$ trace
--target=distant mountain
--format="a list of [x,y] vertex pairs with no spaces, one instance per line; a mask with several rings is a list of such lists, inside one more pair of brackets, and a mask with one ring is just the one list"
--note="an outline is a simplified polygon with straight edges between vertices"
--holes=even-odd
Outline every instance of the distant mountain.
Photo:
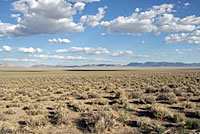
[[200,67],[200,63],[189,63],[175,62],[148,62],[142,63],[132,62],[128,64],[127,65],[127,66],[142,67]]
[[71,67],[69,68],[78,67],[119,67],[123,65],[117,64],[92,64],[82,65],[78,66],[80,65],[68,66],[58,65],[52,66],[54,65],[48,65],[42,64],[40,65],[35,65],[31,67],[34,68],[65,68],[69,67],[67,68]]
[[136,62],[132,62],[126,65],[116,64],[94,64],[78,65],[71,66],[55,65],[56,66],[50,65],[43,65],[45,64],[39,65],[35,65],[31,67],[34,68],[65,68],[82,67],[200,67],[200,63],[190,63],[174,62],[150,62],[140,63]]
[[42,64],[40,65],[35,65],[31,67],[33,68],[52,68],[57,66],[48,65]]
[[7,63],[2,63],[4,64],[0,64],[0,68],[9,68],[16,67],[14,65]]

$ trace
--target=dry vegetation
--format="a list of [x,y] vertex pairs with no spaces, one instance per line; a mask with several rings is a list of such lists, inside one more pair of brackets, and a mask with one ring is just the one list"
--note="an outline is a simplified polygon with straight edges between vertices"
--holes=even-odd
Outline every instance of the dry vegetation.
[[175,134],[200,133],[200,70],[146,70],[124,71],[80,71],[44,70],[40,71],[36,70],[18,70],[14,71],[10,70],[0,70],[0,133],[3,134],[11,133],[24,134],[30,133],[35,134],[86,134],[90,133],[107,134],[133,134],[146,133]]

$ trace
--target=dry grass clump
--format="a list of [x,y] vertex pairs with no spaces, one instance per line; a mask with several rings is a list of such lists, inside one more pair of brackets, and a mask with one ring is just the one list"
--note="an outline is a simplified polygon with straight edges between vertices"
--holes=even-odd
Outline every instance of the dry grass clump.
[[141,128],[142,129],[149,131],[154,131],[158,133],[160,133],[164,132],[164,130],[165,128],[158,123],[156,123],[153,121],[148,117],[141,117],[137,119],[136,122],[137,126]]
[[143,92],[139,91],[133,91],[129,94],[129,98],[132,99],[137,99],[142,97],[143,96]]
[[4,114],[0,112],[0,121],[4,121],[5,119],[5,118]]
[[177,96],[182,96],[182,94],[183,90],[179,88],[174,89],[173,91],[176,95]]
[[110,102],[106,99],[101,98],[97,98],[93,100],[92,103],[95,104],[102,105],[106,105]]
[[190,120],[192,119],[186,121],[186,126],[190,129],[200,129],[200,121],[198,120]]
[[158,89],[152,86],[148,86],[150,87],[147,87],[145,91],[147,92],[145,93],[154,93],[158,92]]
[[62,124],[69,125],[71,120],[71,118],[69,114],[70,113],[66,111],[62,108],[58,108],[60,109],[56,110],[55,114],[53,119],[54,119],[56,124],[61,125]]
[[[128,111],[137,111],[137,107],[135,105],[131,104],[128,102],[127,101],[124,105],[125,110]],[[119,106],[118,105],[118,107],[119,107]]]
[[109,128],[111,128],[116,125],[116,117],[111,111],[107,111],[104,110],[100,111],[95,111],[88,113],[86,117],[85,116],[84,121],[88,128],[90,132],[95,133],[99,133],[99,134],[104,132]]
[[156,102],[156,98],[153,96],[149,96],[151,95],[147,96],[142,96],[144,97],[140,98],[140,101],[139,99],[140,103],[145,104],[155,104]]
[[36,104],[31,104],[26,106],[22,109],[26,111],[25,112],[29,115],[34,115],[32,116],[36,115],[39,115],[47,113],[46,112],[44,108],[44,107],[41,106]]
[[75,101],[70,101],[68,106],[71,107],[69,108],[77,112],[83,112],[87,110],[87,108],[85,107],[83,102],[74,100]]
[[43,127],[47,125],[48,124],[48,120],[44,117],[39,117],[41,116],[37,117],[29,117],[24,120],[26,121],[20,121],[25,123],[22,123],[26,126],[28,126],[30,128]]
[[181,113],[178,113],[174,114],[174,122],[179,123],[177,122],[182,122],[186,120],[186,118],[185,114]]
[[16,127],[12,124],[8,122],[4,121],[0,121],[0,133],[3,134],[15,133],[16,129]]
[[170,104],[178,103],[178,99],[176,95],[173,93],[162,93],[158,95],[157,98],[159,100],[163,100]]
[[196,110],[194,113],[200,120],[200,110]]
[[4,114],[13,115],[17,114],[16,113],[16,111],[12,109],[10,109],[6,111],[5,110]]
[[161,119],[173,119],[174,118],[174,114],[171,110],[167,108],[162,106],[163,105],[155,104],[151,106],[150,111],[154,117]]
[[186,102],[183,102],[182,107],[185,108],[192,109],[196,107],[197,106],[193,103],[188,101],[184,101]]

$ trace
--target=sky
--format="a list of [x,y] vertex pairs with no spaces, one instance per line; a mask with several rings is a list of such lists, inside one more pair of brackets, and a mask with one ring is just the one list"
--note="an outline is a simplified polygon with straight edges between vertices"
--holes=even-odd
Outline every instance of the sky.
[[29,66],[41,64],[52,65],[66,65],[105,64],[120,64],[124,65],[133,62],[159,62],[163,61],[170,62],[200,63],[200,0],[110,0],[0,0],[0,63],[10,63],[17,66]]

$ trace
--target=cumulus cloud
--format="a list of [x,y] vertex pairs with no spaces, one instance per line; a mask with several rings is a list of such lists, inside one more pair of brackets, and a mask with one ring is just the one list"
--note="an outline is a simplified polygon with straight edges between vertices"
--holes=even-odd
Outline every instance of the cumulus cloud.
[[104,7],[98,8],[98,13],[95,15],[88,15],[82,16],[80,20],[82,24],[83,23],[86,23],[88,27],[95,27],[99,25],[100,24],[99,21],[104,17],[105,11],[105,10],[107,7],[106,6]]
[[168,43],[176,43],[185,42],[187,43],[200,45],[200,30],[197,30],[191,33],[187,33],[173,34],[168,35],[170,36],[165,37],[165,42]]
[[133,52],[130,50],[120,50],[112,51],[105,48],[97,47],[99,48],[83,47],[72,47],[68,49],[59,49],[55,51],[58,53],[75,53],[79,54],[92,55],[107,55],[113,57],[119,57],[128,56],[136,58],[149,58],[149,56],[147,55],[138,55]]
[[99,2],[101,0],[69,0],[67,1],[76,2]]
[[185,49],[179,50],[181,49],[176,49],[174,53],[177,54],[183,54],[185,52],[189,52],[193,50],[191,49]]
[[27,53],[31,53],[40,52],[38,53],[43,52],[43,50],[39,48],[35,48],[37,49],[31,47],[29,48],[19,47],[21,48],[18,48],[19,53],[20,52]]
[[51,43],[69,43],[72,42],[68,39],[62,39],[60,38],[56,39],[55,38],[47,40]]
[[159,34],[163,32],[191,32],[194,30],[199,28],[198,25],[200,24],[199,22],[200,18],[193,15],[194,16],[188,16],[182,19],[174,16],[172,13],[177,11],[173,10],[174,6],[173,4],[163,4],[158,6],[154,6],[146,11],[142,11],[138,9],[140,8],[136,8],[134,13],[130,16],[127,17],[121,16],[118,17],[113,20],[109,21],[103,21],[99,24],[109,33],[115,33],[128,34],[137,35],[143,33],[147,33],[154,32],[155,34]]
[[8,52],[11,52],[13,48],[9,46],[2,46],[2,49],[1,47],[0,51]]
[[54,34],[59,33],[72,34],[78,32],[83,32],[84,28],[82,24],[80,23],[75,23],[73,20],[73,15],[77,14],[77,10],[83,10],[85,5],[84,3],[75,3],[74,6],[68,2],[64,0],[19,0],[12,3],[13,10],[20,13],[22,15],[17,14],[11,16],[17,18],[18,22],[18,24],[0,23],[0,37],[17,36],[26,36],[40,34]]
[[85,5],[86,4],[81,2],[77,2],[74,4],[74,8],[80,11],[84,10]]
[[6,58],[2,59],[2,61],[15,62],[36,62],[40,60],[32,59],[23,59],[9,58]]
[[103,58],[99,57],[101,58],[89,58],[80,56],[74,57],[76,56],[66,56],[52,55],[32,55],[33,57],[47,59],[55,59],[70,60],[82,60],[97,61],[113,61],[111,59],[107,59]]
[[191,4],[187,2],[187,3],[184,4],[184,6],[189,6]]

